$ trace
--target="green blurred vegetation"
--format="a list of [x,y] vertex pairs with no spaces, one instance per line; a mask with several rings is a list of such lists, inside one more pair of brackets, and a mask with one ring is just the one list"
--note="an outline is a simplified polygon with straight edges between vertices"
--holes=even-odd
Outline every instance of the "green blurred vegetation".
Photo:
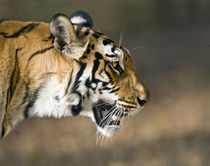
[[69,15],[76,10],[81,9],[89,12],[95,23],[96,28],[107,34],[117,42],[121,32],[124,32],[124,38],[123,45],[130,50],[138,73],[141,79],[149,88],[153,98],[138,115],[125,121],[119,134],[107,141],[106,145],[96,146],[95,127],[89,119],[81,117],[62,119],[31,119],[22,123],[4,140],[0,142],[0,166],[7,166],[19,165],[24,166],[66,165],[79,166],[83,165],[98,166],[187,166],[210,166],[210,128],[209,124],[210,110],[210,90],[209,86],[210,56],[210,1],[206,0],[110,0],[103,1],[89,0],[5,0],[0,0],[0,18],[41,21],[49,22],[56,13],[63,13]]

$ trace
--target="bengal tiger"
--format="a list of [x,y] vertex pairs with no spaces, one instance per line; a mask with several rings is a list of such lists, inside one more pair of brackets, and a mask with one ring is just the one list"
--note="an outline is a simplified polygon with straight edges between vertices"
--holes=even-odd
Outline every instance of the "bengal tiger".
[[92,19],[88,14],[83,11],[77,11],[69,17],[63,14],[56,14],[52,19],[50,23],[40,22],[26,22],[11,20],[1,20],[0,23],[0,130],[1,138],[5,136],[14,128],[17,123],[34,116],[43,117],[53,117],[57,118],[80,115],[90,117],[95,124],[98,131],[106,137],[110,137],[120,129],[120,124],[123,118],[136,112],[143,107],[145,103],[149,101],[150,93],[144,84],[139,80],[129,53],[129,51],[106,36],[94,28]]

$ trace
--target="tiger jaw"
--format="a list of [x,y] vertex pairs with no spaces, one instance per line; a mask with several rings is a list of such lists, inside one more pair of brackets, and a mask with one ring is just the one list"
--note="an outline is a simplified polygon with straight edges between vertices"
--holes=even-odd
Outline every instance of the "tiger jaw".
[[121,108],[117,107],[117,105],[115,104],[111,105],[111,104],[104,102],[100,101],[96,103],[98,104],[94,104],[92,108],[93,109],[94,119],[95,122],[97,126],[98,131],[103,135],[109,137],[110,137],[116,133],[120,129],[120,125],[124,117],[128,116],[128,111],[126,111]]

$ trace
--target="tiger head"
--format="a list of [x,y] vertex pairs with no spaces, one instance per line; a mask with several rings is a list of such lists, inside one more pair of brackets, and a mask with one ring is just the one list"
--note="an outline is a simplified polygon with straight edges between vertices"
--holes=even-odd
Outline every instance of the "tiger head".
[[137,112],[143,107],[145,103],[149,101],[150,94],[148,90],[138,77],[133,63],[128,50],[119,45],[103,34],[94,29],[92,20],[88,14],[81,12],[74,13],[70,18],[62,14],[58,14],[54,16],[50,24],[50,30],[54,38],[54,46],[62,55],[67,61],[74,61],[74,71],[76,71],[74,83],[71,89],[71,95],[74,94],[74,101],[71,109],[73,115],[82,115],[90,117],[95,123],[99,132],[105,136],[110,137],[119,130],[121,121],[122,121],[123,117],[131,115]]

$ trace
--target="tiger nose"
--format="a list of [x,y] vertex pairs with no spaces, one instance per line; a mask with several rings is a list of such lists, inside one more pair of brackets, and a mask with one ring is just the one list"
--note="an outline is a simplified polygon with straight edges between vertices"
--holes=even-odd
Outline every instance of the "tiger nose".
[[145,99],[141,100],[140,97],[137,97],[137,101],[140,106],[144,106],[148,101],[148,99]]
[[150,95],[151,96],[149,91],[147,87],[141,82],[139,83],[138,83],[136,87],[137,87],[136,95],[136,99],[137,101],[140,106],[144,106],[150,99]]

